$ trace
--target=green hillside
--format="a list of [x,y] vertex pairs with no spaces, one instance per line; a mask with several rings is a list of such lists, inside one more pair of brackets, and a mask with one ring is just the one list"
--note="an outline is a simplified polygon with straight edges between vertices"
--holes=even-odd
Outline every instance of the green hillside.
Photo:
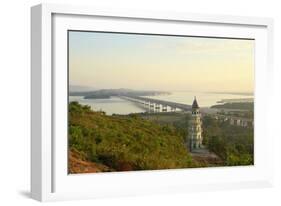
[[[194,167],[198,166],[192,160],[185,146],[184,140],[175,127],[167,125],[161,125],[151,121],[145,120],[137,115],[121,116],[108,116],[101,112],[90,111],[90,107],[81,105],[76,102],[69,103],[69,147],[70,151],[76,151],[83,160],[104,165],[114,171],[141,170],[166,169],[173,168],[179,168]],[[73,171],[73,168],[69,168],[69,171]]]

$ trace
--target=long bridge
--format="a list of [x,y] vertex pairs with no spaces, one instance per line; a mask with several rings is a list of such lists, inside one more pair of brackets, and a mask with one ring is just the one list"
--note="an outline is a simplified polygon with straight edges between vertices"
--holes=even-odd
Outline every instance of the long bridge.
[[[150,98],[144,97],[142,96],[124,95],[122,96],[118,96],[121,98],[135,103],[147,110],[149,112],[155,113],[164,112],[172,112],[183,111],[181,112],[191,111],[191,105],[190,105],[163,100],[161,100]],[[252,127],[254,123],[253,119],[249,118],[237,117],[229,115],[222,115],[211,113],[209,113],[210,114],[216,119],[226,122],[227,121],[231,125],[246,127]],[[208,114],[204,111],[200,110],[202,114]],[[169,108],[171,110],[168,110],[168,106]]]
[[190,105],[179,103],[163,100],[156,99],[138,96],[136,96],[130,95],[132,96],[125,95],[124,96],[120,96],[120,98],[139,104],[150,112],[168,112],[168,107],[170,108],[170,112],[183,111],[191,111],[191,105]]

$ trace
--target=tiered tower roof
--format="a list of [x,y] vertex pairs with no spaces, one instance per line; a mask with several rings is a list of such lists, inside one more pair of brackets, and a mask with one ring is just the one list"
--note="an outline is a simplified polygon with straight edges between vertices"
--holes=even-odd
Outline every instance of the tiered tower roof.
[[197,102],[196,97],[195,95],[194,100],[192,105],[192,109],[199,109],[198,103]]

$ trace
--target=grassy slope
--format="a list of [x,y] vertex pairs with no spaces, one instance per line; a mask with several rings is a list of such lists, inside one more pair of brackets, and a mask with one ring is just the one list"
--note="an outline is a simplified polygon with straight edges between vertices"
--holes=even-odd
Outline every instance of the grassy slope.
[[86,106],[82,106],[77,103],[71,103],[69,114],[69,145],[70,149],[75,149],[89,161],[103,164],[108,167],[116,171],[137,170],[160,169],[193,167],[197,166],[192,160],[185,147],[184,140],[174,127],[165,125],[160,125],[150,121],[145,120],[135,115],[129,116],[107,116],[100,112],[93,112]]
[[88,173],[107,172],[114,171],[114,170],[102,164],[88,161],[87,160],[85,156],[76,150],[75,149],[71,149],[69,152],[69,173],[73,174],[78,173]]

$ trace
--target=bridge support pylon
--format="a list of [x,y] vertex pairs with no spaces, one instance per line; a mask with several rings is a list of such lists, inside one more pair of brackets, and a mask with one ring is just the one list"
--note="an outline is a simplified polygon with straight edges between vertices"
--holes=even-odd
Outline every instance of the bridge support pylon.
[[175,107],[171,107],[171,112],[176,112],[176,108]]
[[156,112],[160,112],[160,104],[156,103],[155,108]]
[[155,103],[150,102],[150,107],[149,112],[153,112],[152,113],[155,111],[154,104]]

